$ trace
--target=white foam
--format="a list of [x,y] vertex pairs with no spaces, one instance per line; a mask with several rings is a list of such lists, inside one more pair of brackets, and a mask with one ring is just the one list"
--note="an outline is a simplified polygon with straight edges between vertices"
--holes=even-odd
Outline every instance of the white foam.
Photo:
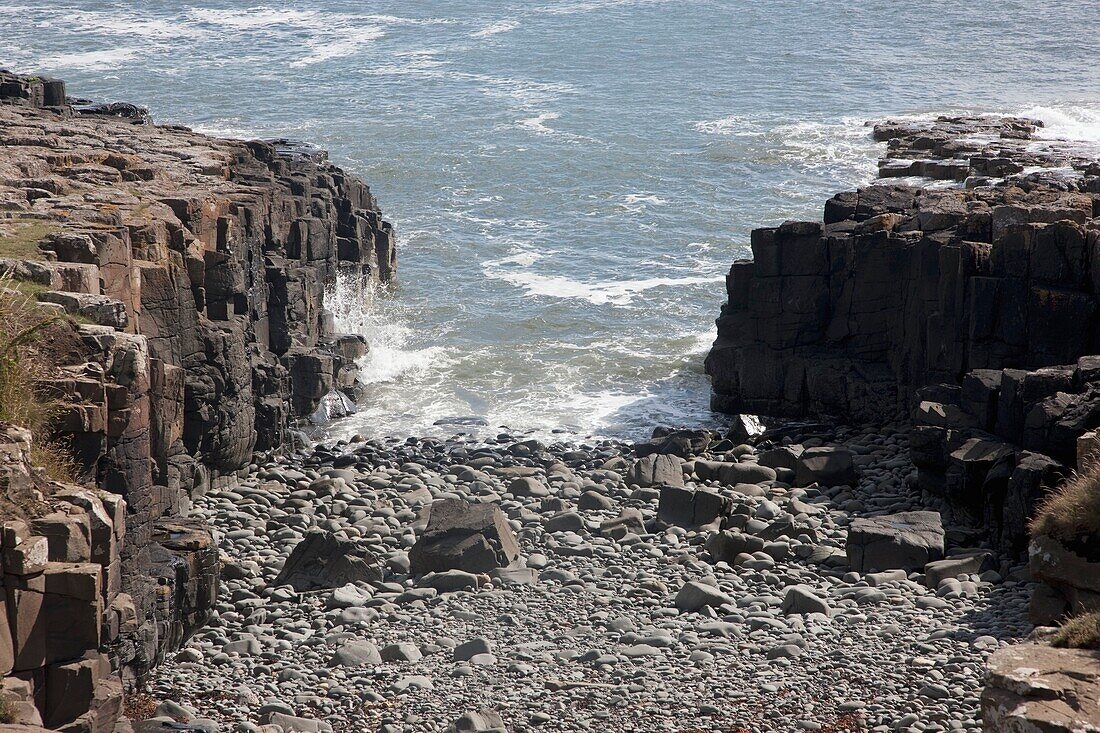
[[514,30],[520,26],[519,22],[515,20],[502,20],[490,24],[481,29],[470,34],[472,38],[487,38]]
[[622,197],[622,201],[618,205],[621,210],[631,213],[640,213],[651,207],[662,206],[668,204],[668,201],[652,194],[642,194],[628,194]]
[[741,137],[758,137],[764,135],[764,131],[760,129],[758,125],[742,115],[730,115],[716,120],[700,121],[693,123],[693,127],[698,131],[707,134]]
[[311,49],[311,53],[291,63],[291,67],[301,67],[324,62],[329,60],[351,56],[360,51],[363,46],[384,36],[385,32],[382,28],[374,27],[345,29],[333,34],[324,34],[307,42],[307,47]]
[[483,263],[487,277],[504,281],[523,289],[526,297],[549,297],[561,299],[578,299],[597,305],[628,305],[640,293],[656,288],[667,286],[671,287],[719,282],[724,278],[715,276],[661,277],[635,280],[595,283],[587,283],[560,276],[545,275],[533,272],[500,270],[489,263]]
[[265,6],[258,6],[246,9],[216,9],[198,8],[188,11],[188,16],[198,21],[231,29],[242,30],[290,25],[295,26],[309,25],[316,26],[320,15],[314,11],[276,9]]
[[534,117],[518,120],[516,124],[520,127],[531,131],[541,135],[549,135],[554,134],[555,130],[544,124],[548,121],[557,119],[560,117],[559,113],[549,112],[543,112]]
[[440,367],[447,362],[447,351],[442,347],[415,348],[411,345],[417,332],[408,326],[394,310],[396,303],[383,297],[374,281],[365,280],[344,272],[339,272],[335,283],[326,294],[326,304],[333,314],[338,332],[364,335],[369,345],[369,351],[360,364],[359,381],[366,385],[391,382],[406,376]]
[[111,50],[61,54],[43,59],[40,64],[46,68],[53,68],[83,70],[100,70],[111,69],[119,65],[133,60],[138,57],[138,50],[131,48],[117,48]]

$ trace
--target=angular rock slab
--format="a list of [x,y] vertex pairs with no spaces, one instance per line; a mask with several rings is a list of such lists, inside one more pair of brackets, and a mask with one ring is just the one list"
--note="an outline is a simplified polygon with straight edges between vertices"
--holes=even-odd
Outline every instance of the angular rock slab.
[[836,447],[816,447],[806,449],[801,453],[795,466],[796,482],[797,486],[806,486],[815,482],[823,486],[855,486],[858,479],[853,460],[853,453],[848,449]]
[[462,570],[475,573],[484,573],[512,564],[519,557],[519,549],[514,534],[498,506],[486,503],[471,503],[458,499],[443,499],[430,504],[427,528],[409,552],[411,572],[416,575],[451,570]]
[[944,531],[939,513],[930,511],[913,511],[875,517],[853,519],[849,528],[846,549],[849,564],[852,569],[861,573],[894,569],[921,570],[931,561],[942,559],[944,554]]
[[993,733],[1033,731],[1045,733],[1084,733],[1100,730],[1100,652],[1091,650],[1059,649],[1039,644],[1027,643],[1000,649],[988,661],[987,684],[981,696],[981,712],[986,731]]
[[656,453],[646,456],[634,462],[626,474],[625,480],[629,484],[635,484],[644,488],[668,485],[666,486],[684,487],[684,478],[680,459],[672,455]]
[[683,527],[692,527],[706,525],[730,513],[731,505],[730,500],[712,491],[694,491],[687,489],[667,486],[661,489],[659,501],[658,517],[662,522]]
[[274,586],[289,585],[299,592],[323,589],[338,588],[351,583],[376,581],[381,579],[381,572],[373,555],[354,542],[342,539],[329,532],[315,531],[306,534],[303,540],[295,546],[275,581]]

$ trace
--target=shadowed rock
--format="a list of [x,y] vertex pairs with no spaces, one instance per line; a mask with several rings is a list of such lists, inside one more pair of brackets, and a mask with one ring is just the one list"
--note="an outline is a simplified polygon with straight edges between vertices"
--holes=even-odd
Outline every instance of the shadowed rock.
[[411,571],[415,574],[453,570],[482,573],[509,565],[519,557],[519,550],[513,533],[500,509],[493,504],[474,504],[458,499],[442,499],[431,504],[427,528],[409,552]]

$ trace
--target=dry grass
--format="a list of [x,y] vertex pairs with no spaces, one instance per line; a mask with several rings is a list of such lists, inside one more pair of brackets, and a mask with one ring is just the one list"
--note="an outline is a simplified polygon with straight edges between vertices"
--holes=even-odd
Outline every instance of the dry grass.
[[1100,611],[1087,614],[1080,615],[1070,619],[1054,634],[1051,640],[1052,645],[1056,647],[1100,650]]
[[0,258],[5,258],[27,260],[43,260],[43,255],[37,246],[45,237],[57,230],[57,223],[45,221],[15,221],[4,225],[0,232]]
[[1100,538],[1100,467],[1087,473],[1075,475],[1049,494],[1040,504],[1029,528],[1033,536],[1046,535],[1063,543],[1074,544],[1088,537]]
[[40,306],[34,298],[35,286],[8,278],[0,278],[0,420],[29,429],[34,437],[31,460],[52,479],[73,483],[75,465],[64,445],[51,439],[51,428],[64,405],[58,398],[49,396],[42,387],[55,380],[64,354],[75,346],[76,335],[73,322]]

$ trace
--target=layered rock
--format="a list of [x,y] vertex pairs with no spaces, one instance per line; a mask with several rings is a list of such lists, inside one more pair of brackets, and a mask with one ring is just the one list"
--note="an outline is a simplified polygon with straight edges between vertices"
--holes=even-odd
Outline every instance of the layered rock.
[[44,306],[76,317],[77,343],[56,382],[44,386],[66,405],[57,427],[84,471],[81,478],[126,501],[125,536],[117,543],[119,564],[105,570],[133,600],[127,628],[106,647],[127,679],[141,676],[202,623],[212,604],[218,569],[216,549],[205,525],[184,518],[192,495],[228,481],[258,453],[276,451],[286,444],[295,422],[310,415],[335,389],[357,397],[357,362],[368,350],[361,336],[337,334],[324,295],[339,274],[380,283],[395,277],[394,235],[366,185],[328,162],[322,150],[287,142],[218,140],[179,126],[153,126],[143,109],[127,104],[96,105],[66,98],[62,81],[0,73],[0,251],[0,273],[28,282]]
[[[884,174],[919,150],[938,159],[950,154],[951,175],[927,168],[904,172],[965,180],[965,187],[944,188],[880,183],[829,199],[821,222],[790,222],[752,232],[753,259],[734,262],[727,280],[728,299],[718,320],[718,337],[707,359],[717,410],[775,415],[841,415],[859,420],[879,420],[908,414],[917,388],[935,382],[959,383],[965,373],[974,369],[1035,368],[1071,363],[1094,350],[1100,271],[1094,263],[1100,248],[1100,228],[1094,220],[1100,183],[1096,163],[1059,150],[1032,153],[1029,141],[1036,128],[1033,121],[1015,119],[943,118],[930,125],[889,123],[875,127],[875,138],[889,141]],[[986,175],[1023,171],[1025,165],[1074,166],[1076,175],[1035,172],[994,181]]]
[[925,181],[885,182],[833,197],[825,204],[823,222],[790,222],[752,232],[753,260],[735,262],[727,279],[728,300],[718,321],[718,337],[705,363],[713,384],[713,407],[723,411],[799,416],[830,415],[866,423],[912,418],[911,453],[922,490],[946,500],[957,520],[982,525],[1003,550],[1020,556],[1027,547],[1026,524],[1036,502],[1075,465],[1077,437],[1100,423],[1100,372],[1096,367],[1100,321],[1100,165],[1074,153],[1068,144],[1036,141],[1037,121],[1013,118],[941,118],[931,123],[886,123],[874,126],[875,138],[888,144],[879,176],[921,176],[955,182],[946,187]]

